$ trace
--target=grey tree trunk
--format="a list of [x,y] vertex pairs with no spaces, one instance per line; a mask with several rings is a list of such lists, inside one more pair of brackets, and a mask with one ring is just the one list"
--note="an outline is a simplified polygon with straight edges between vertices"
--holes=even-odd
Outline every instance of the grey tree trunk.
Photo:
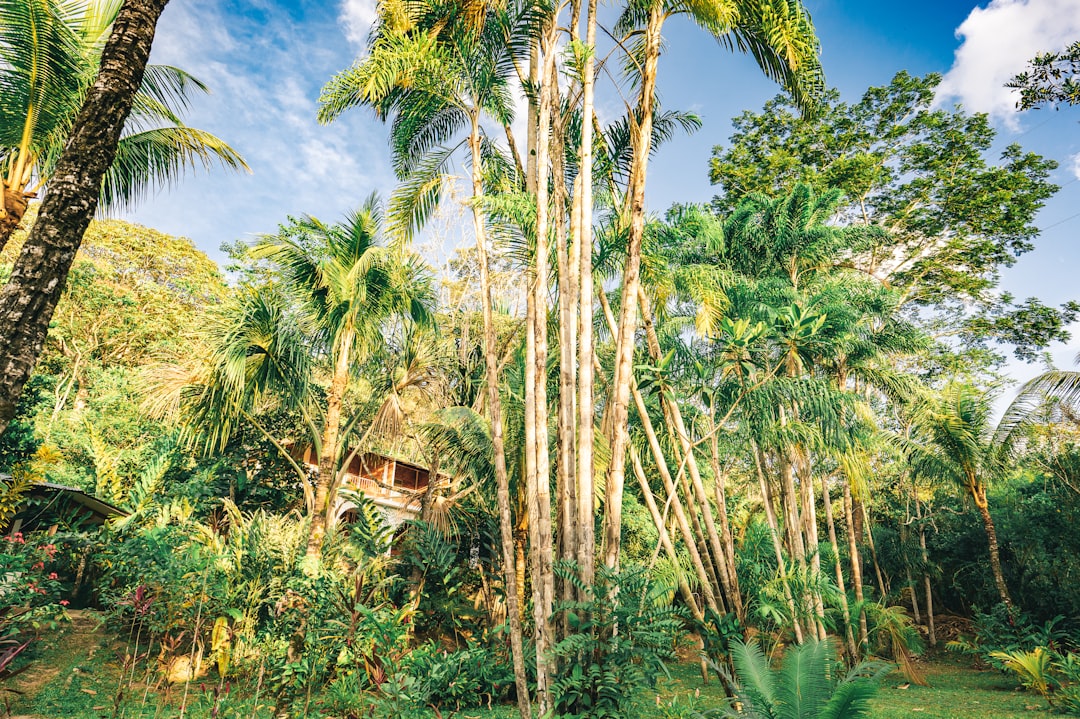
[[[490,280],[484,220],[479,204],[473,203],[473,220],[480,264],[481,296],[485,345],[485,380],[493,448],[506,603],[518,706],[521,719],[531,719],[531,706],[524,662],[524,651],[521,621],[520,580],[518,572],[525,560],[516,558],[516,550],[507,471],[498,381],[498,346],[493,314],[493,298]],[[472,189],[475,200],[483,195],[481,157],[481,141],[478,111],[474,111],[469,140],[472,164]]]
[[102,53],[100,70],[71,129],[67,143],[54,172],[37,220],[21,251],[7,284],[0,291],[0,433],[5,429],[15,413],[17,402],[42,350],[50,322],[78,248],[97,207],[103,178],[115,157],[117,145],[145,71],[158,20],[169,0],[124,0]]

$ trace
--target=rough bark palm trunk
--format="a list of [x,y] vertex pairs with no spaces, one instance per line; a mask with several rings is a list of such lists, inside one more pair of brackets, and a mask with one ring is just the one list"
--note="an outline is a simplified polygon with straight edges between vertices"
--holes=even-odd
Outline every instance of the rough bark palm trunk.
[[992,517],[989,512],[985,488],[971,480],[969,484],[969,489],[981,517],[987,537],[991,568],[998,593],[1002,602],[1007,608],[1011,609],[1013,605],[1004,577],[1001,565],[998,540],[995,526]]
[[485,378],[493,450],[505,590],[518,708],[521,719],[531,719],[531,707],[525,666],[517,565],[524,562],[516,559],[513,522],[510,504],[510,498],[498,381],[498,346],[493,314],[493,298],[490,280],[484,219],[478,203],[483,194],[481,159],[481,140],[478,111],[473,112],[469,139],[472,167],[471,175],[473,200],[472,213],[480,267],[481,297],[485,346]]
[[125,0],[117,15],[101,57],[100,69],[72,126],[67,143],[57,163],[38,218],[17,259],[9,279],[0,292],[0,433],[13,418],[20,394],[35,365],[44,343],[50,322],[81,240],[98,204],[103,177],[115,158],[117,145],[145,71],[158,20],[169,0]]

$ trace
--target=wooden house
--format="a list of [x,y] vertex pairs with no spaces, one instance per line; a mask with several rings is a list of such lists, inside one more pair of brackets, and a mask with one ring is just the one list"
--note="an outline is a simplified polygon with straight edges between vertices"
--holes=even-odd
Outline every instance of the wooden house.
[[[419,515],[422,496],[430,483],[430,470],[423,466],[403,459],[372,452],[357,454],[350,462],[340,487],[336,501],[335,515],[339,520],[347,522],[355,511],[355,505],[349,498],[349,490],[363,494],[382,509],[390,526],[395,528],[404,522]],[[313,471],[317,469],[316,457],[309,447],[304,453],[303,460]]]

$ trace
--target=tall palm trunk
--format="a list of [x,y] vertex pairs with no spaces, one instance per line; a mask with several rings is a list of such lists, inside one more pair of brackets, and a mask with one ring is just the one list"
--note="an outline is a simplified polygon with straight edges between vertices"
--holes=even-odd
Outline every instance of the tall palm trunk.
[[[541,44],[543,63],[534,151],[529,154],[536,158],[536,227],[534,272],[529,290],[529,332],[527,344],[526,395],[527,464],[530,459],[534,465],[529,477],[531,484],[532,538],[535,643],[536,653],[538,710],[542,717],[547,715],[552,707],[548,658],[553,636],[552,611],[554,600],[554,575],[553,571],[547,388],[547,307],[549,280],[548,235],[550,223],[549,200],[549,169],[552,92],[557,78],[555,71],[554,38],[555,18],[552,18]],[[531,423],[531,438],[528,431]]]
[[595,59],[593,53],[596,44],[597,0],[587,0],[585,47],[589,53],[585,63],[583,81],[582,110],[584,120],[582,124],[579,192],[581,197],[575,219],[578,227],[577,237],[579,297],[578,396],[577,489],[576,493],[578,528],[579,533],[577,558],[584,600],[594,582],[595,548],[595,471],[593,455],[594,435],[594,367],[592,254],[593,250],[592,222],[593,210],[593,130]]
[[[564,180],[565,118],[557,117],[553,125],[552,152],[552,173],[555,179],[554,211],[558,281],[559,351],[558,460],[556,489],[558,556],[563,561],[577,559],[578,528],[577,507],[575,502],[577,458],[575,429],[577,378],[576,366],[577,326],[574,313],[577,308],[578,261],[576,252],[572,256],[568,241],[566,214],[566,196]],[[562,601],[573,600],[573,582],[559,580],[557,591]],[[576,194],[570,213],[577,215],[579,198]],[[562,626],[561,632],[564,637],[569,626]],[[576,241],[580,241],[580,234],[575,232]]]
[[918,522],[920,547],[923,569],[922,577],[925,593],[925,605],[930,646],[935,647],[937,643],[931,582],[929,570],[929,560],[926,542],[926,535],[920,503],[916,491],[915,496],[916,518]]
[[49,325],[83,235],[96,210],[104,176],[115,157],[117,145],[143,77],[158,19],[169,0],[125,0],[117,15],[101,57],[100,70],[70,130],[67,144],[59,159],[38,218],[5,285],[0,290],[0,433],[5,429],[15,413],[18,400],[42,350]]
[[998,593],[1002,602],[1007,608],[1011,609],[1013,605],[1004,577],[1001,565],[998,540],[995,526],[989,511],[985,487],[980,484],[973,478],[969,478],[969,490],[981,517],[987,537],[991,568]]
[[315,485],[314,503],[306,555],[314,564],[312,570],[316,568],[321,556],[325,534],[332,524],[333,500],[332,494],[339,451],[341,409],[348,382],[352,346],[355,339],[355,330],[349,328],[343,334],[336,349],[335,363],[327,399],[325,422],[322,434],[318,473]]
[[626,453],[629,441],[628,420],[630,389],[633,379],[633,353],[637,322],[637,302],[640,279],[641,254],[645,223],[645,187],[648,163],[651,150],[653,113],[664,10],[658,3],[650,9],[644,37],[645,48],[639,97],[635,114],[631,118],[631,136],[632,156],[626,210],[629,231],[618,328],[611,417],[613,434],[611,464],[607,473],[604,522],[605,540],[605,565],[617,568],[621,539],[621,519]]
[[822,497],[829,540],[833,547],[834,561],[834,568],[845,630],[845,637],[850,657],[853,662],[858,658],[845,584],[845,580],[839,553],[839,548],[828,484],[828,477],[822,476]]
[[864,606],[864,596],[862,570],[862,561],[857,540],[854,506],[849,478],[845,476],[843,483],[843,500],[850,561],[852,572],[852,580],[856,601],[859,607],[859,644],[864,652],[869,650],[867,621]]
[[485,345],[485,379],[493,449],[506,601],[518,707],[521,719],[531,719],[531,708],[524,659],[523,637],[519,601],[519,581],[516,569],[515,545],[503,432],[498,376],[498,346],[493,314],[493,299],[489,270],[484,221],[479,201],[483,194],[479,110],[473,110],[469,139],[472,167],[471,175],[473,200],[472,213],[480,267],[481,297]]
[[[737,590],[737,580],[730,574],[727,553],[718,533],[709,500],[691,442],[678,403],[665,394],[660,397],[672,433],[675,437],[685,459],[693,490],[693,497],[687,496],[688,501],[695,499],[700,509],[711,554],[715,562],[717,575],[725,597],[740,621],[746,620],[741,599]],[[658,363],[662,360],[661,349],[649,300],[643,289],[639,287],[639,300],[649,353],[652,361]]]
[[793,630],[797,644],[803,644],[804,636],[790,584],[788,580],[787,569],[777,517],[765,472],[764,454],[756,442],[752,442],[756,473],[758,477],[762,500],[778,567],[778,572],[784,592],[786,602],[791,613]]

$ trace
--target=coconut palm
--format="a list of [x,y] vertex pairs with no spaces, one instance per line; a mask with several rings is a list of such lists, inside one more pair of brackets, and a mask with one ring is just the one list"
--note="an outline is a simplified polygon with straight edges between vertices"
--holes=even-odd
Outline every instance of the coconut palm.
[[994,580],[1001,601],[1009,608],[1012,604],[1002,570],[996,529],[989,508],[987,496],[988,484],[1001,475],[1003,467],[1002,446],[994,442],[994,428],[991,423],[994,396],[963,382],[953,381],[946,385],[939,393],[916,404],[911,413],[917,441],[920,435],[924,442],[912,446],[912,465],[915,472],[929,478],[951,483],[970,495],[982,520],[987,537],[990,562]]
[[[3,178],[3,202],[0,206],[0,251],[26,212],[27,201],[48,185],[75,118],[95,78],[106,39],[122,3],[118,0],[0,0],[0,174]],[[184,125],[180,118],[193,91],[208,92],[204,84],[177,67],[148,65],[100,194],[100,208],[129,207],[151,190],[175,182],[186,169],[198,165],[208,168],[215,162],[233,169],[248,169],[240,154],[214,135]]]
[[[1080,398],[1080,372],[1054,369],[1040,374],[1023,385],[1000,419],[994,437],[995,442],[1003,447],[1011,449],[1017,446],[1024,430],[1040,419],[1061,419],[1065,411],[1074,412]],[[1080,365],[1080,354],[1074,361]]]

